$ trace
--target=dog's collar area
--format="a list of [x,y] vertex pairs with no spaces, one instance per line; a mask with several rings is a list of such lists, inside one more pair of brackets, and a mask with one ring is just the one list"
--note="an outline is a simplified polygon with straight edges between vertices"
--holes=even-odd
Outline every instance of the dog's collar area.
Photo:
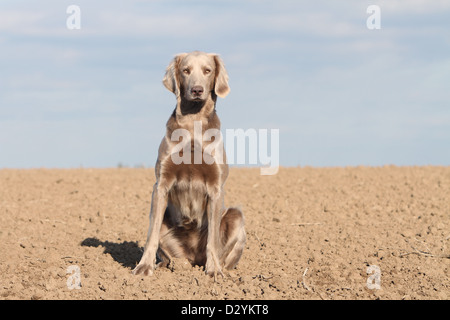
[[214,111],[215,107],[215,99],[209,100],[210,99],[204,100],[192,100],[182,99],[177,108],[179,107],[179,110],[182,116],[188,115],[191,114],[196,114],[200,112],[206,104],[212,103],[214,107],[213,108]]

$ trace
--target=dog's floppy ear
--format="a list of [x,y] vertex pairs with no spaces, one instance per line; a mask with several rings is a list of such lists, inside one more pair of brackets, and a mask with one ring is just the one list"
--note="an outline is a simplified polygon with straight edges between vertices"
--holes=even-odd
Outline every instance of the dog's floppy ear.
[[177,97],[180,95],[180,91],[179,74],[178,74],[181,61],[187,54],[188,53],[181,53],[176,55],[167,68],[166,71],[163,81],[164,86],[170,91],[174,93]]
[[221,58],[216,54],[211,54],[213,55],[216,67],[215,76],[215,85],[214,90],[217,96],[224,98],[227,96],[230,90],[228,83],[228,75],[223,62]]

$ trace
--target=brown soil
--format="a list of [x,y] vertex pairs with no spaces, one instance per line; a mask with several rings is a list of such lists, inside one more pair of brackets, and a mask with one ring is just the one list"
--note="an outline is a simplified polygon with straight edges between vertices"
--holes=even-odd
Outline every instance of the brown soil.
[[[450,299],[450,167],[390,167],[376,168],[281,168],[276,176],[261,176],[258,169],[232,169],[226,185],[226,206],[241,206],[246,218],[247,245],[238,267],[215,282],[199,267],[192,267],[185,261],[175,260],[169,268],[157,269],[153,277],[133,276],[130,271],[139,262],[146,236],[154,174],[153,169],[134,169],[0,170],[0,299]],[[78,267],[82,288],[68,289],[75,274],[71,266]],[[379,267],[380,289],[374,288],[376,273],[366,273],[371,265]]]

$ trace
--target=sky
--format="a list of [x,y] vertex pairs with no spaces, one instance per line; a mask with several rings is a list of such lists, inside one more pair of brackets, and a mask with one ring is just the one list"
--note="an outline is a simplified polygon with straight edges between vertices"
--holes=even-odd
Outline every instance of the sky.
[[[78,0],[1,0],[0,5],[0,168],[59,168],[137,166],[153,167],[156,161],[158,146],[165,133],[165,125],[176,104],[175,96],[161,84],[165,69],[175,54],[196,50],[219,53],[225,63],[230,79],[230,94],[216,103],[223,130],[279,130],[279,165],[284,166],[327,166],[450,165],[450,8],[450,0],[365,0],[279,1],[249,0],[230,1],[132,0],[128,1]],[[66,22],[72,16],[66,10],[71,4],[80,7],[80,29],[69,29]],[[374,17],[366,9],[371,5],[378,5],[380,29],[369,29],[366,21]]]

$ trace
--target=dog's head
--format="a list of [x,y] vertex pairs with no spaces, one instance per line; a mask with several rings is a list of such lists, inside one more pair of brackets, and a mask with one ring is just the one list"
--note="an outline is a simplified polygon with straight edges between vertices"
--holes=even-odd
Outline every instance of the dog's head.
[[183,53],[176,55],[167,68],[166,73],[163,79],[163,83],[167,89],[174,93],[176,96],[189,101],[205,101],[210,96],[212,92],[223,99],[229,93],[230,89],[228,85],[228,74],[221,59],[217,54],[195,51],[190,53]]

